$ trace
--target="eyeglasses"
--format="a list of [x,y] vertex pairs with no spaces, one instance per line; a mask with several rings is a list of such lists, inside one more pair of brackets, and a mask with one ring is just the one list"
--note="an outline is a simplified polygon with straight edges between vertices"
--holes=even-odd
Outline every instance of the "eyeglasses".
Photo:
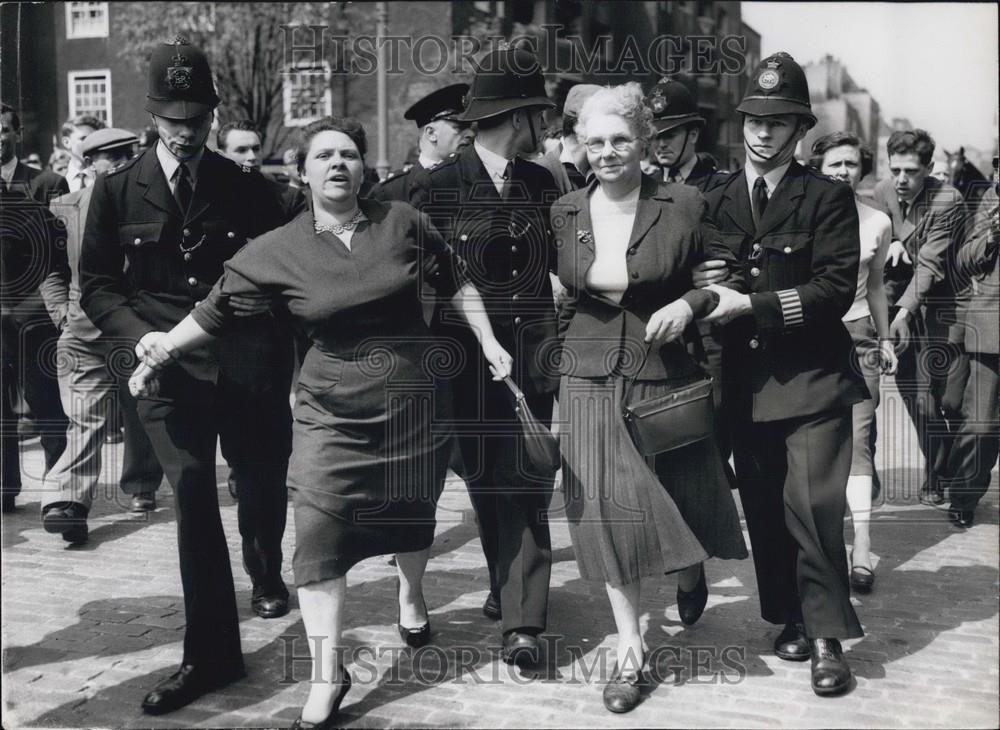
[[610,143],[613,150],[620,153],[627,151],[632,143],[636,141],[634,138],[623,136],[617,136],[608,140],[597,138],[593,138],[585,140],[585,146],[589,153],[598,154],[604,151],[606,144]]

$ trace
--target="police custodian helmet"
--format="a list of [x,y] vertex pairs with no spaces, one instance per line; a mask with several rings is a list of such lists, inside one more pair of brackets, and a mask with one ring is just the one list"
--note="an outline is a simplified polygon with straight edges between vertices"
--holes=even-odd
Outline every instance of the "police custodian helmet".
[[159,45],[151,54],[148,77],[146,111],[168,119],[183,120],[198,117],[212,111],[221,102],[215,90],[207,58],[204,53],[181,36],[176,36],[173,41]]
[[538,61],[534,54],[526,49],[501,45],[488,53],[478,62],[464,113],[452,118],[460,122],[474,122],[525,107],[553,107],[557,106],[546,96],[544,78]]
[[692,125],[705,126],[705,119],[699,113],[694,97],[685,85],[678,81],[663,77],[653,88],[645,99],[646,106],[650,108],[653,113],[653,123],[657,134],[663,133],[683,125]]
[[810,129],[818,121],[811,109],[809,90],[805,74],[801,67],[788,53],[778,52],[762,60],[755,72],[742,101],[736,109],[737,112],[754,116],[770,116],[786,114],[795,114],[805,118]]

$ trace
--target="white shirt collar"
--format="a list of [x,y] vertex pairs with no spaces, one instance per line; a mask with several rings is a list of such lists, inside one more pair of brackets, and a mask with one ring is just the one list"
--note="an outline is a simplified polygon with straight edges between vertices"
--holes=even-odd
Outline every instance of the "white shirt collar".
[[418,157],[418,163],[425,169],[431,169],[441,163],[426,156],[421,152]]
[[[791,164],[791,159],[788,162],[768,172],[763,175],[767,189],[768,199],[772,196],[775,189],[785,175]],[[761,175],[753,166],[750,160],[747,158],[744,170],[749,192],[752,200],[753,187],[757,178]]]
[[490,174],[494,181],[503,181],[507,164],[511,161],[484,147],[477,141],[474,142],[474,147],[485,168]]
[[685,164],[680,167],[679,172],[680,179],[685,183],[692,173],[694,168],[698,161],[697,154],[691,156],[689,160]]
[[96,176],[92,167],[83,168],[75,158],[72,158],[69,164],[65,175],[70,191],[74,192],[80,189],[82,185],[81,175],[87,179],[87,185],[92,184]]
[[10,183],[12,180],[16,167],[18,163],[18,159],[15,154],[8,163],[3,164],[0,168],[0,174],[5,182]]
[[[165,147],[162,141],[157,141],[156,146],[156,155],[172,191],[174,183],[174,175],[181,162]],[[185,161],[191,176],[192,186],[196,185],[197,177],[197,171],[198,165],[203,155],[204,149],[203,147],[192,157]]]

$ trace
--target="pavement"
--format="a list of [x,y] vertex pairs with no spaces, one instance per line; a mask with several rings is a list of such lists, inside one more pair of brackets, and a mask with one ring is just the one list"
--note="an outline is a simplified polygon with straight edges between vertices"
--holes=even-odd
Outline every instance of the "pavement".
[[[997,475],[971,529],[953,528],[944,512],[918,504],[921,458],[898,396],[887,387],[880,409],[878,465],[885,486],[871,523],[877,579],[873,593],[853,598],[867,636],[844,644],[857,678],[853,692],[838,698],[818,698],[809,687],[809,664],[781,662],[770,651],[777,629],[760,620],[752,561],[710,561],[706,566],[710,592],[708,608],[696,626],[686,628],[678,618],[673,577],[645,582],[641,599],[644,635],[654,671],[652,684],[636,710],[620,717],[604,710],[600,693],[613,665],[615,629],[603,587],[579,579],[558,492],[552,508],[553,561],[548,626],[540,667],[525,672],[499,661],[500,630],[479,611],[487,592],[487,574],[469,501],[460,479],[450,479],[439,506],[437,537],[424,584],[434,634],[431,646],[405,650],[395,630],[394,569],[384,557],[369,559],[350,571],[344,624],[348,663],[355,682],[342,707],[341,720],[346,727],[622,727],[993,728],[998,726],[998,512]],[[15,513],[3,516],[2,554],[3,728],[125,728],[288,727],[297,716],[311,681],[308,650],[297,602],[287,617],[265,621],[250,611],[250,583],[241,567],[235,505],[226,488],[227,469],[219,459],[218,489],[236,583],[248,677],[167,716],[150,717],[138,709],[143,695],[179,664],[184,621],[171,490],[163,484],[156,512],[140,518],[127,513],[128,500],[115,489],[122,447],[107,447],[105,471],[90,522],[90,543],[74,548],[42,530],[39,519],[41,451],[37,440],[23,444],[25,486]],[[285,537],[286,581],[291,585],[292,519]]]

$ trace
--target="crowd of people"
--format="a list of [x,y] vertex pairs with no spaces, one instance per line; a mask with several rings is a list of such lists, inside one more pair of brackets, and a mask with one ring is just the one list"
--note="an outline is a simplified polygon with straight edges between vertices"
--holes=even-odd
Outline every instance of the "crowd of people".
[[[964,159],[949,169],[954,186],[933,176],[934,141],[922,130],[894,132],[888,142],[889,175],[863,200],[857,186],[872,170],[872,152],[853,134],[838,130],[816,139],[806,165],[794,155],[816,121],[803,69],[785,52],[762,60],[739,107],[747,164],[726,172],[697,147],[706,123],[685,84],[665,78],[645,93],[639,83],[574,86],[564,101],[560,140],[547,148],[549,100],[537,58],[523,48],[494,48],[468,84],[450,84],[417,101],[404,115],[419,128],[418,155],[407,171],[372,180],[365,128],[355,119],[330,117],[308,124],[286,164],[289,184],[260,173],[262,133],[246,120],[222,124],[215,152],[206,146],[218,99],[205,53],[179,37],[152,52],[145,106],[157,135],[138,155],[139,137],[86,116],[69,120],[62,131],[71,155],[63,175],[30,169],[14,156],[18,110],[3,104],[3,510],[13,511],[20,488],[15,402],[21,396],[41,424],[46,471],[41,525],[70,543],[84,543],[106,434],[122,423],[125,455],[119,482],[134,511],[152,510],[164,475],[173,489],[186,624],[180,668],[143,698],[145,713],[166,714],[245,676],[235,594],[216,488],[216,441],[228,463],[254,612],[266,620],[289,612],[281,546],[290,494],[295,527],[294,578],[311,653],[314,680],[295,728],[334,727],[352,678],[341,659],[348,571],[374,555],[395,556],[400,641],[417,649],[434,639],[422,586],[448,466],[467,482],[490,578],[483,615],[499,623],[503,660],[522,667],[539,661],[539,635],[547,629],[552,546],[547,515],[557,473],[535,459],[522,423],[525,409],[548,427],[557,408],[564,510],[580,577],[604,585],[617,631],[616,664],[602,694],[608,711],[625,713],[637,706],[647,674],[639,607],[642,581],[676,572],[678,613],[686,626],[699,622],[709,598],[705,560],[748,557],[733,490],[737,490],[752,550],[762,619],[778,627],[773,652],[784,661],[811,661],[811,687],[822,697],[850,691],[853,674],[839,642],[864,635],[850,592],[875,589],[870,514],[880,484],[874,457],[880,379],[893,374],[927,458],[921,502],[944,506],[956,527],[970,528],[998,455],[998,212],[995,181],[975,180]],[[684,404],[673,422],[641,415]],[[656,448],[636,435],[642,427],[659,429]],[[848,508],[854,525],[850,557],[843,530]]]

